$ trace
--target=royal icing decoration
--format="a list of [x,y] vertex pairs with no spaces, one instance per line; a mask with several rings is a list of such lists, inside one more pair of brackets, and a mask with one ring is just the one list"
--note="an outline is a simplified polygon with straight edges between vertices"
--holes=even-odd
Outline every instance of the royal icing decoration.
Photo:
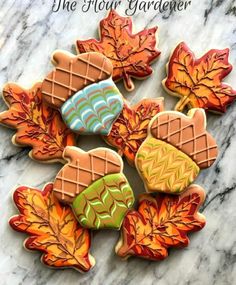
[[189,108],[202,108],[208,111],[211,111],[219,113],[223,113],[226,111],[226,107],[234,101],[236,97],[236,91],[222,81],[232,70],[232,66],[228,61],[229,53],[229,49],[219,50],[213,49],[209,51],[203,56],[201,58],[197,59],[193,53],[183,41],[176,48],[173,53],[167,66],[167,77],[163,82],[164,87],[170,95],[176,96],[181,98],[174,109],[178,111],[183,111],[186,106]]
[[101,38],[98,42],[96,39],[82,40],[77,40],[77,48],[79,53],[90,52],[98,52],[104,54],[112,62],[114,70],[113,71],[113,80],[116,81],[123,79],[126,89],[130,91],[134,89],[134,84],[132,78],[143,79],[151,75],[153,71],[150,66],[155,59],[157,59],[161,52],[156,49],[157,40],[155,34],[157,30],[157,27],[149,29],[145,29],[136,34],[132,34],[132,20],[128,17],[121,17],[113,10],[111,10],[107,18],[103,19],[100,23],[100,34]]
[[89,254],[90,244],[90,234],[88,230],[80,227],[70,207],[61,205],[53,193],[53,183],[45,184],[43,191],[25,186],[21,186],[16,189],[13,196],[14,201],[20,213],[10,219],[9,223],[12,228],[17,231],[28,234],[29,236],[24,243],[25,248],[29,250],[37,250],[43,253],[41,260],[45,265],[56,268],[73,268],[82,272],[88,272],[95,264],[95,259]]
[[94,182],[79,195],[74,199],[72,207],[77,218],[79,222],[83,227],[93,229],[110,228],[115,229],[119,229],[124,218],[125,214],[129,208],[131,208],[134,202],[134,198],[132,190],[126,178],[123,174],[119,173],[117,174],[113,174],[107,175]]
[[123,222],[121,236],[116,248],[116,253],[123,258],[127,258],[131,256],[139,257],[151,260],[162,260],[168,256],[168,248],[173,247],[186,247],[189,243],[188,233],[201,230],[205,225],[205,217],[198,212],[199,208],[203,203],[205,199],[205,194],[203,189],[197,185],[192,185],[180,196],[164,194],[158,194],[154,197],[149,194],[142,194],[139,199],[139,203],[138,210],[131,210],[127,212]]
[[54,108],[60,108],[66,101],[69,98],[80,90],[89,85],[97,82],[103,80],[108,79],[112,74],[113,67],[111,63],[104,55],[97,53],[92,52],[79,55],[74,55],[68,52],[58,50],[53,53],[52,58],[52,63],[56,66],[54,70],[48,74],[44,80],[42,85],[42,89],[43,99]]
[[119,91],[111,79],[106,80],[98,83],[91,84],[75,94],[64,103],[61,108],[61,113],[65,123],[72,130],[79,133],[84,134],[97,134],[108,135],[112,127],[113,122],[121,112],[123,107],[123,100],[121,95]]
[[216,143],[214,139],[206,130],[206,119],[204,109],[192,109],[187,116],[178,112],[169,111],[160,113],[153,118],[149,126],[149,133],[147,138],[141,146],[136,156],[136,167],[144,181],[147,192],[155,192],[157,191],[169,193],[180,193],[185,190],[187,186],[193,182],[199,173],[200,169],[207,168],[213,164],[217,157],[218,151]]
[[86,152],[76,147],[67,147],[63,154],[63,158],[68,161],[66,165],[59,171],[54,182],[54,187],[53,189],[54,193],[59,200],[64,203],[72,203],[76,196],[87,188],[91,184],[95,181],[109,174],[118,173],[122,171],[123,167],[123,163],[121,159],[114,151],[104,148],[99,148]]
[[147,135],[148,124],[153,117],[160,112],[164,110],[163,102],[163,98],[159,98],[155,99],[144,99],[135,105],[131,107],[126,101],[122,111],[115,122],[113,123],[112,128],[108,136],[103,137],[108,144],[117,148],[118,152],[121,156],[125,156],[128,162],[131,166],[135,166],[134,165],[135,156],[140,146],[145,139]]
[[9,108],[7,111],[0,113],[0,123],[8,127],[16,129],[16,134],[13,136],[12,141],[15,145],[23,147],[28,146],[32,148],[29,154],[30,157],[36,160],[46,162],[53,162],[62,160],[62,154],[66,146],[70,146],[75,144],[74,136],[64,123],[58,111],[45,104],[45,103],[42,99],[41,86],[43,85],[39,82],[29,89],[25,89],[14,83],[9,83],[4,86],[3,91],[3,98]]
[[71,205],[78,220],[82,226],[93,229],[108,228],[119,229],[126,211],[134,204],[134,198],[132,190],[126,178],[123,174],[123,163],[119,155],[113,151],[105,148],[99,148],[86,152],[74,147],[67,147],[64,152],[64,158],[69,161],[58,173],[55,180],[53,190],[55,195],[61,202],[72,204]]

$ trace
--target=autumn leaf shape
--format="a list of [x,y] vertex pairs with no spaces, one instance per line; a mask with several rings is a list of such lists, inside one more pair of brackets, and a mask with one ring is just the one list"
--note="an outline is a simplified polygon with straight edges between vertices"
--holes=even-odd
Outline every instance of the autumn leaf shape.
[[135,156],[140,146],[147,136],[147,132],[148,126],[150,121],[153,117],[164,109],[163,102],[163,98],[158,98],[156,99],[143,99],[137,104],[132,107],[126,102],[121,113],[117,119],[113,124],[112,128],[108,136],[103,137],[108,144],[117,148],[119,154],[125,156],[130,165],[134,165]]
[[75,143],[73,134],[67,128],[61,118],[59,112],[46,105],[42,100],[41,87],[41,83],[36,83],[31,89],[27,90],[14,83],[8,83],[3,90],[3,97],[10,110],[5,111],[0,114],[0,123],[6,126],[11,127],[17,130],[16,135],[13,136],[12,140],[14,144],[21,146],[30,146],[32,149],[29,154],[33,159],[41,161],[50,161],[61,160],[63,151],[66,146],[74,145]]
[[77,222],[70,207],[66,206],[61,206],[55,197],[52,192],[53,184],[49,183],[44,187],[43,191],[23,186],[20,187],[15,190],[13,198],[20,214],[11,218],[9,222],[11,227],[15,230],[21,232],[31,235],[25,241],[24,246],[30,250],[37,250],[43,252],[41,260],[45,265],[56,268],[67,267],[71,267],[80,271],[88,271],[95,263],[94,258],[89,254],[90,242],[90,236],[89,231],[80,227]]
[[176,105],[175,110],[179,111],[183,111],[186,106],[189,108],[203,108],[206,110],[219,113],[223,113],[226,111],[226,107],[234,101],[236,96],[236,91],[222,81],[232,70],[232,65],[228,63],[229,49],[219,50],[213,49],[209,51],[203,56],[197,60],[193,53],[183,41],[176,48],[173,53],[167,66],[167,78],[163,80],[163,85],[169,94],[182,98]]
[[156,48],[156,39],[155,34],[157,30],[157,27],[149,29],[145,29],[136,34],[132,34],[132,20],[128,17],[121,17],[113,10],[111,10],[107,17],[100,22],[100,40],[92,39],[81,41],[83,40],[77,40],[77,50],[81,53],[93,51],[102,53],[109,59],[110,59],[113,65],[113,80],[117,81],[123,78],[126,89],[130,91],[134,89],[134,84],[131,78],[143,79],[152,74],[153,71],[150,65],[161,53]]
[[205,199],[204,189],[197,185],[193,185],[188,187],[185,193],[179,196],[175,196],[166,194],[158,194],[155,198],[149,194],[142,194],[140,197],[138,211],[132,210],[127,213],[122,226],[122,235],[116,247],[116,253],[122,257],[136,256],[153,260],[161,260],[167,257],[168,253],[167,249],[170,247],[184,247],[189,244],[189,240],[187,236],[189,232],[201,230],[205,224],[205,220],[204,216],[197,212],[199,208]]

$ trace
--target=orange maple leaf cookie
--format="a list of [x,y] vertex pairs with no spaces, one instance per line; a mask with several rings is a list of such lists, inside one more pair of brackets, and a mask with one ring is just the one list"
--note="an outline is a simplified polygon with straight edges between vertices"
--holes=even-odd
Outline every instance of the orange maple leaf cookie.
[[123,172],[123,161],[117,153],[107,148],[97,148],[87,152],[75,147],[69,147],[65,149],[63,156],[68,162],[58,173],[54,182],[53,190],[55,195],[64,203],[71,204],[74,212],[80,224],[84,227],[92,229],[110,228],[115,229],[119,229],[123,220],[124,216],[128,209],[132,207],[134,200],[133,192]]
[[203,56],[197,60],[193,53],[183,41],[175,49],[167,65],[167,78],[163,80],[163,86],[170,95],[179,97],[182,99],[176,105],[175,110],[179,111],[183,111],[186,106],[189,108],[202,108],[208,111],[211,111],[219,113],[223,113],[226,111],[226,107],[234,101],[236,97],[236,91],[222,81],[232,70],[232,66],[228,61],[229,49],[219,50],[213,49],[209,51]]
[[13,197],[15,204],[19,210],[20,214],[11,218],[9,222],[11,227],[15,230],[29,235],[30,237],[27,238],[24,243],[25,248],[29,250],[37,250],[43,252],[41,260],[45,265],[56,268],[64,268],[71,267],[82,272],[89,271],[95,264],[94,258],[89,254],[90,244],[90,234],[88,230],[80,227],[77,222],[71,209],[67,206],[61,206],[52,191],[54,185],[50,183],[45,185],[43,191],[25,186],[21,186],[16,189]]
[[123,222],[120,240],[119,241],[116,247],[116,253],[123,258],[127,258],[130,256],[134,256],[152,260],[161,260],[167,257],[168,253],[167,249],[171,247],[186,247],[189,243],[188,233],[201,230],[205,225],[205,217],[198,212],[199,208],[205,200],[205,194],[203,189],[197,185],[192,185],[187,188],[186,192],[178,196],[163,194],[159,194],[155,197],[153,197],[149,194],[142,194],[139,199],[139,203],[138,210],[131,210],[127,213]]
[[125,102],[123,109],[116,121],[114,122],[111,130],[108,136],[103,137],[106,142],[110,145],[115,147],[118,149],[118,153],[122,156],[124,155],[131,166],[135,166],[134,165],[135,156],[140,146],[145,139],[147,135],[148,124],[153,117],[160,112],[164,110],[163,102],[164,98],[159,98],[155,99],[144,99],[135,105],[131,107],[128,102]]
[[51,162],[57,160],[62,160],[62,154],[66,146],[74,145],[75,141],[74,136],[64,123],[58,111],[53,109],[43,102],[42,98],[41,87],[42,83],[38,82],[30,89],[25,89],[14,83],[10,83],[6,84],[3,90],[3,98],[9,108],[9,110],[0,113],[0,123],[6,126],[16,129],[16,134],[13,136],[12,141],[15,145],[22,146],[30,146],[32,149],[29,154],[30,157],[36,160],[44,162]]
[[204,110],[199,108],[190,110],[187,116],[179,112],[171,111],[162,112],[154,117],[149,124],[148,136],[139,149],[137,153],[135,163],[137,169],[145,184],[147,192],[154,192],[158,191],[167,193],[178,194],[184,191],[197,177],[201,169],[207,168],[211,166],[217,158],[218,150],[217,145],[214,139],[206,130],[206,118]]
[[113,65],[113,80],[116,81],[123,79],[125,87],[129,91],[134,90],[134,84],[131,78],[143,79],[152,74],[153,71],[150,65],[160,55],[160,51],[156,50],[156,42],[157,42],[155,34],[157,30],[157,27],[149,29],[145,29],[136,34],[132,34],[132,20],[128,17],[120,17],[113,9],[109,13],[107,18],[103,19],[100,23],[100,40],[92,39],[81,41],[83,40],[77,40],[77,51],[82,53],[91,51],[103,53],[108,59],[110,59]]

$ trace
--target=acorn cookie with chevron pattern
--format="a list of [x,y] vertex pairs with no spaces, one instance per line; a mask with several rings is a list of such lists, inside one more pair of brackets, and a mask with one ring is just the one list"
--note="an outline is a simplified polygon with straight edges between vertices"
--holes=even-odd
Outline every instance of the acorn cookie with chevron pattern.
[[218,152],[217,145],[214,138],[206,131],[206,117],[203,109],[197,108],[189,111],[187,116],[179,112],[171,111],[162,112],[156,115],[151,121],[149,125],[148,136],[139,149],[135,161],[136,167],[145,184],[147,192],[162,192],[175,194],[179,194],[185,190],[197,177],[201,169],[208,168],[213,164],[217,157]]
[[44,100],[53,107],[60,109],[64,121],[68,127],[73,131],[82,134],[95,134],[108,135],[112,127],[113,123],[123,109],[123,98],[113,81],[111,77],[113,68],[111,62],[104,55],[94,52],[85,53],[77,56],[64,51],[55,51],[52,57],[52,61],[56,67],[52,72],[47,75],[42,84],[42,92]]
[[83,227],[93,229],[110,228],[115,229],[119,229],[127,210],[131,208],[134,202],[133,192],[126,178],[123,173],[123,161],[117,153],[107,148],[97,148],[90,151],[86,152],[76,147],[66,147],[64,151],[63,156],[68,162],[58,173],[54,182],[53,189],[54,195],[63,203],[71,205],[77,219]]

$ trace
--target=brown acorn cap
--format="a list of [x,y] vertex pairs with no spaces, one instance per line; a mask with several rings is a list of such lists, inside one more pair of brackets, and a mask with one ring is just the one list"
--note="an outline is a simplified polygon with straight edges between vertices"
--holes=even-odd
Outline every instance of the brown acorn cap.
[[195,108],[197,109],[192,109],[188,112],[187,116],[179,112],[174,111],[170,111],[162,112],[155,116],[150,123],[149,128],[149,133],[157,139],[162,140],[174,146],[192,158],[197,164],[201,169],[210,167],[213,164],[217,157],[218,151],[217,145],[214,138],[206,131],[206,118],[204,110],[199,108]]
[[113,68],[112,64],[108,58],[101,54],[96,52],[92,52],[75,55],[64,51],[58,50],[53,53],[52,57],[52,61],[56,68],[51,72],[47,75],[42,84],[42,91],[43,99],[51,106],[55,108],[60,108],[64,103],[67,99],[80,90],[89,85],[97,82],[103,80],[110,78],[112,74]]
[[68,161],[64,167],[59,171],[54,182],[53,191],[57,198],[62,202],[66,204],[72,203],[75,197],[90,185],[90,184],[104,176],[110,174],[122,172],[123,168],[123,162],[119,155],[112,150],[105,148],[97,148],[86,152],[79,148],[71,146],[65,148],[63,154],[63,158]]

